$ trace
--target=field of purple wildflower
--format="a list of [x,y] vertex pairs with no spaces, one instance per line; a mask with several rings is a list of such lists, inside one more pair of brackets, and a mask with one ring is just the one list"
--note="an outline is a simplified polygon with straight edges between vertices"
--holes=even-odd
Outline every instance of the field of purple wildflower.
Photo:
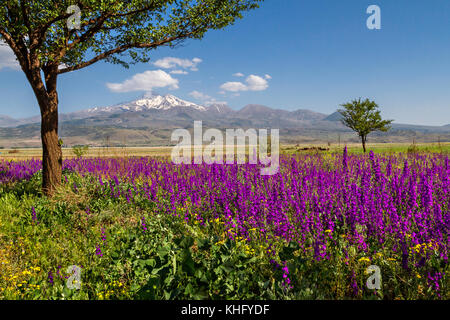
[[[38,194],[40,161],[0,162],[0,248],[2,252],[0,297],[13,298],[136,299],[397,299],[449,299],[450,163],[447,154],[348,155],[345,149],[343,154],[281,156],[280,172],[273,176],[261,176],[258,165],[175,165],[163,158],[113,158],[71,159],[64,162],[63,185],[52,200]],[[71,265],[82,265],[81,290],[68,290],[65,285],[69,275],[59,276],[60,269]],[[369,289],[366,284],[370,264],[381,269],[381,289]],[[25,266],[39,269],[23,277]]]

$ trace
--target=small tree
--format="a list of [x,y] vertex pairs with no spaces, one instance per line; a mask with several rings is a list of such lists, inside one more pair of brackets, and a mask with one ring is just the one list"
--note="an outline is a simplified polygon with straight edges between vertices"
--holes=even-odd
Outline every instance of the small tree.
[[342,116],[342,123],[357,133],[361,139],[364,152],[366,152],[366,143],[368,134],[375,131],[387,132],[391,128],[390,125],[394,120],[382,120],[379,107],[375,102],[368,99],[361,101],[360,97],[358,100],[353,100],[352,102],[340,105],[345,109],[339,109],[338,111]]
[[72,149],[73,153],[79,158],[80,158],[87,154],[89,150],[89,146],[85,145],[86,146],[73,146]]
[[0,45],[3,41],[12,49],[34,93],[41,112],[41,134],[43,149],[43,191],[49,196],[61,182],[62,174],[62,151],[58,139],[58,99],[57,80],[60,75],[82,69],[100,61],[115,63],[127,67],[132,63],[148,62],[150,51],[162,46],[174,46],[188,39],[202,39],[208,30],[224,28],[242,17],[243,12],[256,8],[261,0],[135,0],[131,1],[115,0],[1,0],[0,5]]

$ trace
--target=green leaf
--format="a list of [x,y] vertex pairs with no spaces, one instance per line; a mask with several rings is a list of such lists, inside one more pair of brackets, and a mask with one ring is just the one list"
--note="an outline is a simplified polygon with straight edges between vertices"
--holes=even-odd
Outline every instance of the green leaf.
[[156,260],[154,259],[148,259],[144,261],[146,263],[144,264],[153,268],[156,266]]
[[194,239],[192,237],[186,236],[187,237],[183,237],[179,245],[182,249],[187,249],[193,246],[194,242]]
[[170,253],[170,248],[169,246],[166,246],[158,248],[157,253],[157,254],[161,259],[168,255],[169,251]]
[[182,270],[188,274],[189,276],[193,276],[195,272],[195,264],[192,258],[192,256],[190,250],[187,249],[183,251],[182,256]]

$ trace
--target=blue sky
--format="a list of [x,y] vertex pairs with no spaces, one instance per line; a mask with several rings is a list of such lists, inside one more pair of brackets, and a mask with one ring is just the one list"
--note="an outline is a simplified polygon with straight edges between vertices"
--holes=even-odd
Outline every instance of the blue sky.
[[[225,101],[235,110],[251,103],[289,110],[306,109],[331,114],[343,103],[358,97],[372,98],[381,106],[383,116],[399,123],[442,125],[450,123],[450,0],[370,0],[266,0],[259,9],[245,14],[245,18],[232,26],[220,31],[210,31],[203,40],[189,40],[176,49],[161,48],[153,52],[151,63],[135,65],[128,69],[101,62],[82,70],[62,75],[59,79],[60,112],[70,112],[97,106],[105,106],[134,99],[150,89],[163,94],[169,93],[200,104],[213,101]],[[6,54],[3,49],[0,54],[0,113],[16,117],[26,117],[39,114],[38,106],[22,72],[7,67]],[[370,30],[366,27],[367,7],[374,4],[381,8],[381,30]],[[187,74],[173,74],[180,70]],[[143,89],[134,92],[130,88]]]

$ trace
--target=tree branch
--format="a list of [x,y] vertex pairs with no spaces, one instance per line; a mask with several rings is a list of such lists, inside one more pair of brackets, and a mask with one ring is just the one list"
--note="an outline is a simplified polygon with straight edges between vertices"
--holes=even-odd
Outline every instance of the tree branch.
[[29,19],[27,11],[27,6],[26,8],[25,3],[26,1],[21,0],[23,1],[20,1],[21,10],[23,17],[25,26],[28,28],[28,32],[31,33],[31,26],[29,20]]
[[100,31],[105,30],[107,31],[115,29],[117,27],[103,27],[104,23],[106,22],[108,18],[116,18],[125,17],[137,14],[156,9],[159,6],[155,4],[151,4],[139,9],[129,11],[124,13],[116,14],[107,11],[102,13],[98,18],[89,20],[84,23],[83,26],[94,25],[90,28],[83,34],[72,42],[58,54],[57,59],[60,59],[66,52],[71,50],[78,44],[83,42],[90,38]]
[[16,56],[19,63],[24,71],[29,71],[29,63],[28,56],[23,56],[23,51],[9,33],[7,33],[4,29],[0,28],[0,34],[8,45],[13,51]]
[[182,40],[180,39],[186,38],[195,33],[195,31],[191,31],[191,32],[167,38],[163,40],[157,42],[151,43],[136,43],[123,45],[107,51],[85,62],[81,63],[77,65],[58,70],[58,74],[61,74],[81,69],[93,64],[99,61],[107,58],[112,55],[120,53],[132,48],[137,48],[141,49],[146,48],[155,48],[177,40]]

